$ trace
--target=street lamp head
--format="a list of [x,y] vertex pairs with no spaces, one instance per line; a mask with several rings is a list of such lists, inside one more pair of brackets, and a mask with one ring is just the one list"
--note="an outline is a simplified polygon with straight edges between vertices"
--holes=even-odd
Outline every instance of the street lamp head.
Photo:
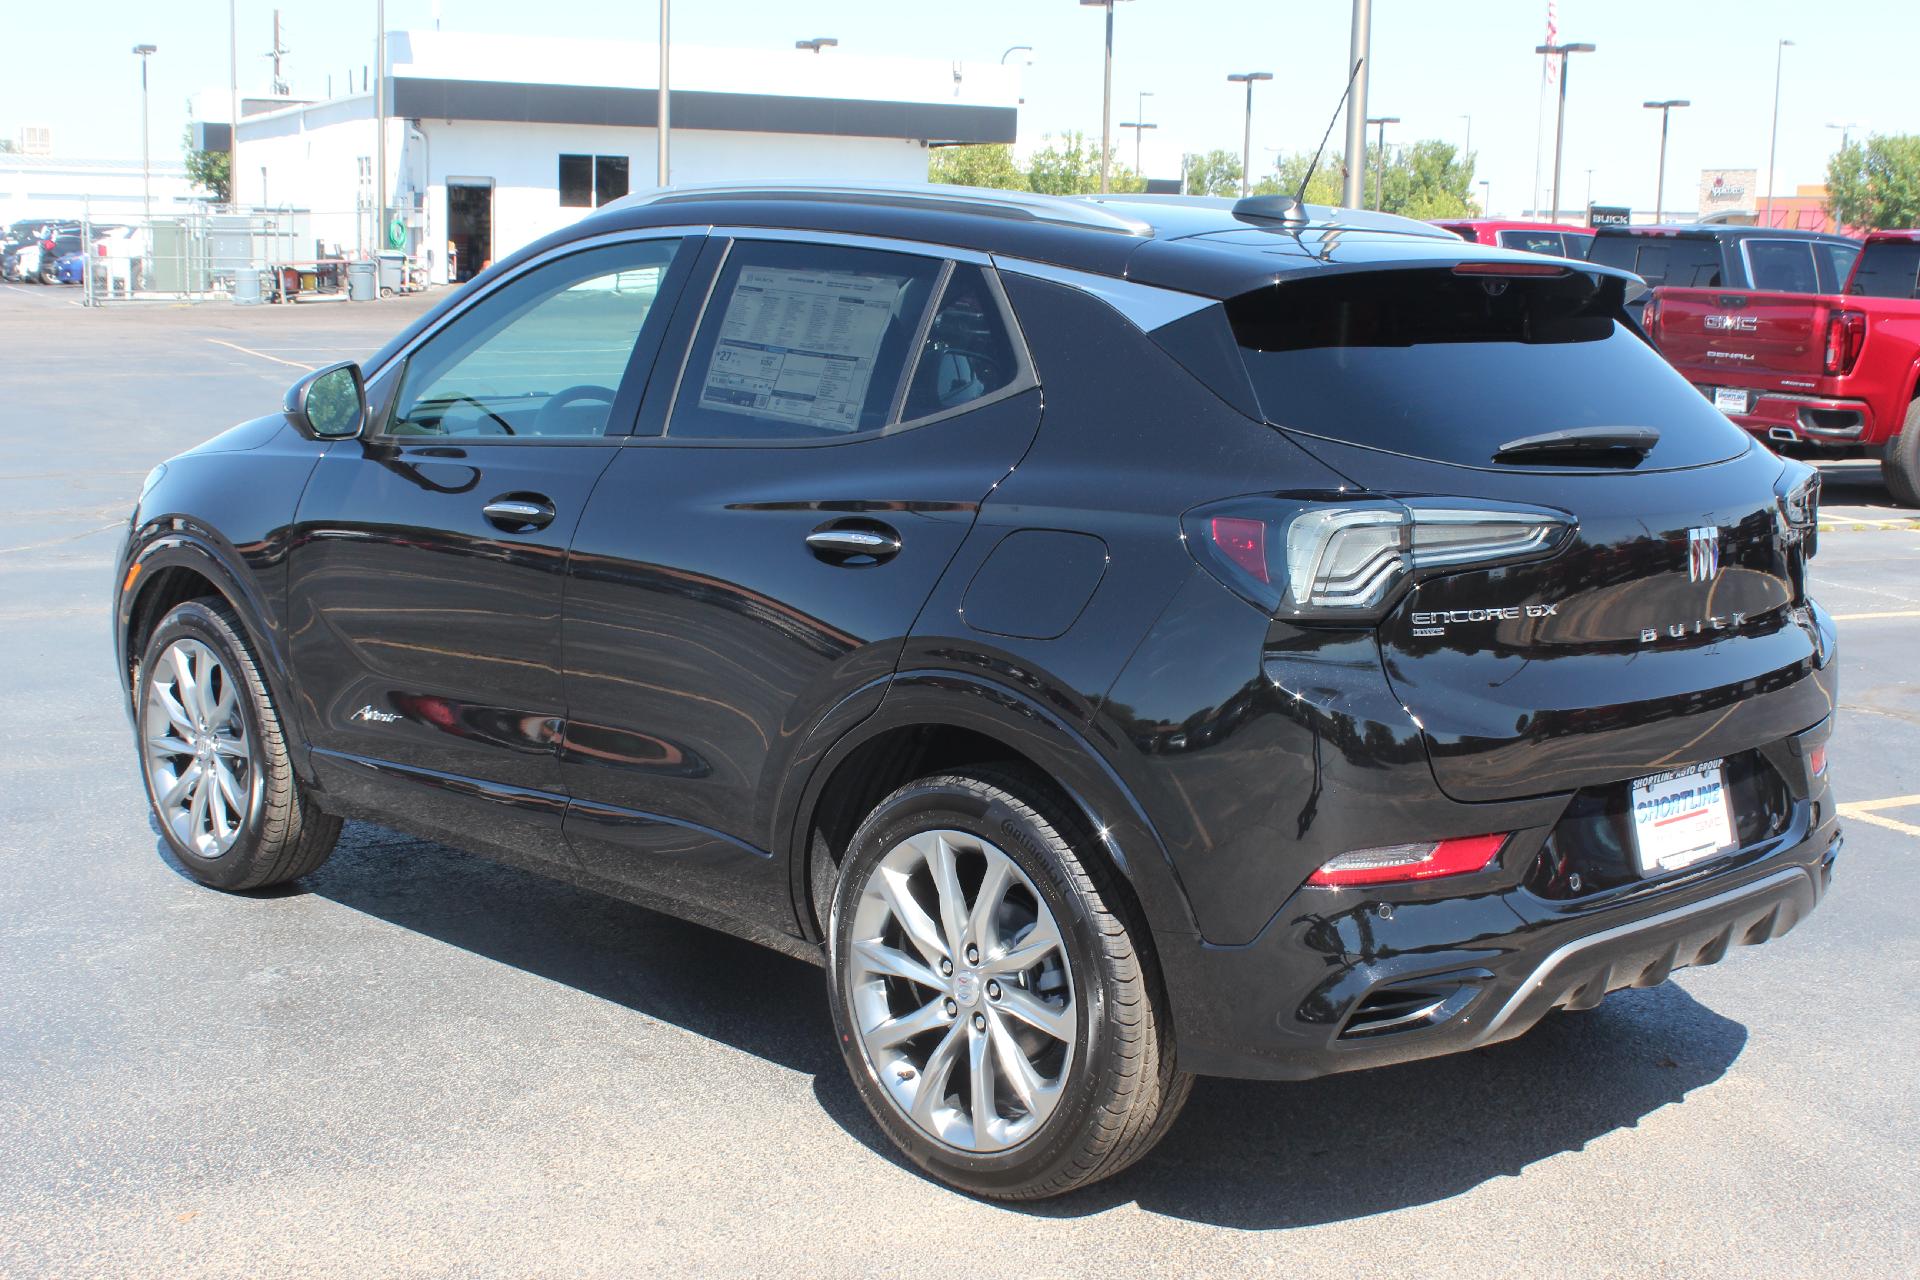
[[1643,107],[1649,109],[1661,109],[1682,108],[1690,106],[1690,100],[1665,100],[1663,101],[1648,101],[1643,103]]
[[1564,55],[1574,53],[1594,52],[1598,47],[1592,43],[1570,43],[1566,44],[1551,44],[1536,46],[1534,52],[1545,55]]
[[1780,47],[1791,47],[1796,45],[1796,43],[1793,39],[1782,38],[1779,42]]
[[142,43],[132,47],[132,53],[136,55],[144,57],[152,54],[157,51],[157,46],[149,43]]
[[1125,129],[1148,130],[1157,129],[1157,123],[1143,122],[1121,122],[1118,127]]
[[825,47],[836,47],[839,43],[838,38],[826,37],[818,37],[810,39],[796,41],[794,48],[809,50],[817,54]]
[[1004,66],[1008,57],[1017,52],[1024,52],[1027,56],[1022,60],[1025,64],[1032,65],[1035,60],[1033,47],[1026,45],[1016,45],[1010,47],[1003,52],[1000,61]]
[[1230,82],[1239,83],[1246,83],[1262,81],[1269,81],[1273,79],[1272,73],[1264,72],[1249,72],[1247,73],[1232,73],[1227,78]]
[[1367,125],[1375,125],[1396,124],[1401,122],[1401,118],[1397,117],[1368,117],[1365,122]]

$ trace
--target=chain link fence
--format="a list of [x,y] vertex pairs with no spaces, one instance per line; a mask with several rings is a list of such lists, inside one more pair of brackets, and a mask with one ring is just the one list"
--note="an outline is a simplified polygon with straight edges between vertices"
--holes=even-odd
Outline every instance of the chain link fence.
[[217,209],[144,218],[82,219],[30,227],[9,248],[1,267],[12,280],[79,289],[84,306],[105,306],[144,302],[230,302],[243,304],[369,299],[426,288],[427,267],[405,252],[372,253],[325,239],[326,232],[357,221],[354,213],[284,209]]

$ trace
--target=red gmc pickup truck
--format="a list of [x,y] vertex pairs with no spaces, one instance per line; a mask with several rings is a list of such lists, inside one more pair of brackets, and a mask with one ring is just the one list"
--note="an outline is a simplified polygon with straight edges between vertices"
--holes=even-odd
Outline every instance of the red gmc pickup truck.
[[1889,231],[1870,234],[1841,295],[1662,286],[1654,291],[1642,325],[1661,353],[1736,423],[1769,441],[1780,452],[1805,457],[1878,457],[1893,500],[1905,506],[1920,506],[1920,231]]

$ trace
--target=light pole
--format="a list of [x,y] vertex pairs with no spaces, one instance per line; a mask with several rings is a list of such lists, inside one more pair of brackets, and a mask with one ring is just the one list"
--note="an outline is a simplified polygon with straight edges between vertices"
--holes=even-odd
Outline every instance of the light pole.
[[1664,180],[1670,113],[1672,109],[1690,107],[1690,100],[1663,100],[1643,102],[1643,108],[1660,110],[1662,114],[1656,201],[1656,210],[1654,222],[1658,224],[1663,221],[1664,205]]
[[1481,212],[1483,216],[1491,216],[1491,185],[1490,180],[1479,180],[1478,185],[1484,189]]
[[660,0],[659,19],[659,81],[657,93],[657,186],[663,188],[670,184],[670,0]]
[[1078,0],[1081,6],[1105,9],[1105,59],[1103,77],[1102,134],[1099,192],[1106,193],[1110,190],[1111,112],[1111,91],[1115,0]]
[[1368,107],[1368,89],[1370,77],[1370,0],[1353,0],[1350,54],[1347,64],[1352,80],[1347,110],[1342,203],[1345,208],[1360,209],[1364,203],[1364,173],[1365,125]]
[[1850,133],[1854,129],[1863,127],[1861,122],[1847,121],[1849,122],[1829,122],[1824,126],[1829,129],[1836,129],[1842,131],[1842,148],[1843,152],[1850,144]]
[[1778,42],[1776,52],[1776,79],[1770,140],[1767,186],[1762,225],[1771,226],[1771,217],[1775,176],[1775,160],[1776,156],[1782,68],[1785,48],[1794,45],[1794,40],[1782,38]]
[[387,192],[386,162],[387,104],[385,93],[385,63],[384,0],[376,0],[375,110],[376,122],[376,189],[374,250],[376,254],[387,247],[388,231],[388,216],[385,200]]
[[1472,118],[1471,114],[1462,114],[1459,118],[1463,119],[1466,123],[1465,145],[1460,158],[1464,161],[1471,156],[1471,138]]
[[1587,180],[1586,191],[1586,206],[1590,213],[1592,205],[1592,192],[1594,168],[1588,168],[1586,171]]
[[140,59],[141,73],[142,113],[143,199],[148,230],[151,236],[151,205],[148,98],[148,61],[151,55],[157,51],[157,46],[143,42],[132,47],[132,53]]
[[1559,86],[1552,191],[1552,221],[1558,224],[1560,209],[1562,163],[1564,134],[1564,119],[1567,96],[1568,56],[1573,53],[1593,52],[1598,47],[1592,43],[1569,43],[1536,46],[1535,53],[1559,57]]
[[229,0],[230,109],[229,160],[229,174],[227,202],[230,207],[236,202],[238,166],[237,135],[238,128],[237,51],[237,0]]
[[1001,65],[1005,65],[1007,58],[1014,53],[1023,51],[1030,54],[1034,51],[1032,46],[1024,45],[1016,45],[1010,47],[1004,51],[1000,59]]
[[1385,141],[1384,142],[1386,124],[1401,123],[1400,117],[1369,117],[1364,121],[1368,125],[1378,126],[1378,146],[1380,154],[1377,167],[1375,207],[1376,212],[1382,209],[1384,200],[1384,175],[1386,164]]
[[826,47],[836,47],[839,43],[838,38],[826,37],[817,37],[815,38],[796,41],[794,46],[797,50],[802,49],[818,54]]
[[1273,76],[1268,72],[1231,73],[1228,77],[1229,82],[1246,84],[1246,100],[1243,139],[1243,168],[1241,186],[1241,194],[1243,198],[1250,194],[1251,183],[1250,166],[1250,141],[1253,86],[1255,82],[1272,80]]
[[1133,122],[1123,122],[1118,126],[1123,129],[1134,129],[1136,134],[1135,162],[1135,173],[1137,177],[1143,172],[1141,152],[1142,134],[1144,130],[1158,128],[1157,123],[1147,123],[1144,119],[1144,97],[1155,96],[1152,91],[1138,91],[1137,96],[1137,120]]

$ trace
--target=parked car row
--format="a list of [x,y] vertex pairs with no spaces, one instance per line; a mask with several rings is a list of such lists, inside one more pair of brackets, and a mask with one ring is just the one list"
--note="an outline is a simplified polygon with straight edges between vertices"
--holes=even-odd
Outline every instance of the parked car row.
[[[146,234],[141,229],[117,224],[25,220],[11,224],[0,237],[0,279],[48,285],[82,283],[89,245],[93,255],[126,264],[146,257]],[[132,276],[131,266],[122,266],[116,273],[123,278]]]
[[1870,458],[1879,460],[1889,493],[1902,506],[1920,507],[1920,230],[1878,231],[1864,238],[1762,227],[1704,224],[1599,228],[1594,234],[1542,224],[1479,219],[1437,224],[1471,241],[1575,258],[1637,274],[1648,287],[1628,304],[1650,341],[1717,409],[1779,452],[1802,458]]

